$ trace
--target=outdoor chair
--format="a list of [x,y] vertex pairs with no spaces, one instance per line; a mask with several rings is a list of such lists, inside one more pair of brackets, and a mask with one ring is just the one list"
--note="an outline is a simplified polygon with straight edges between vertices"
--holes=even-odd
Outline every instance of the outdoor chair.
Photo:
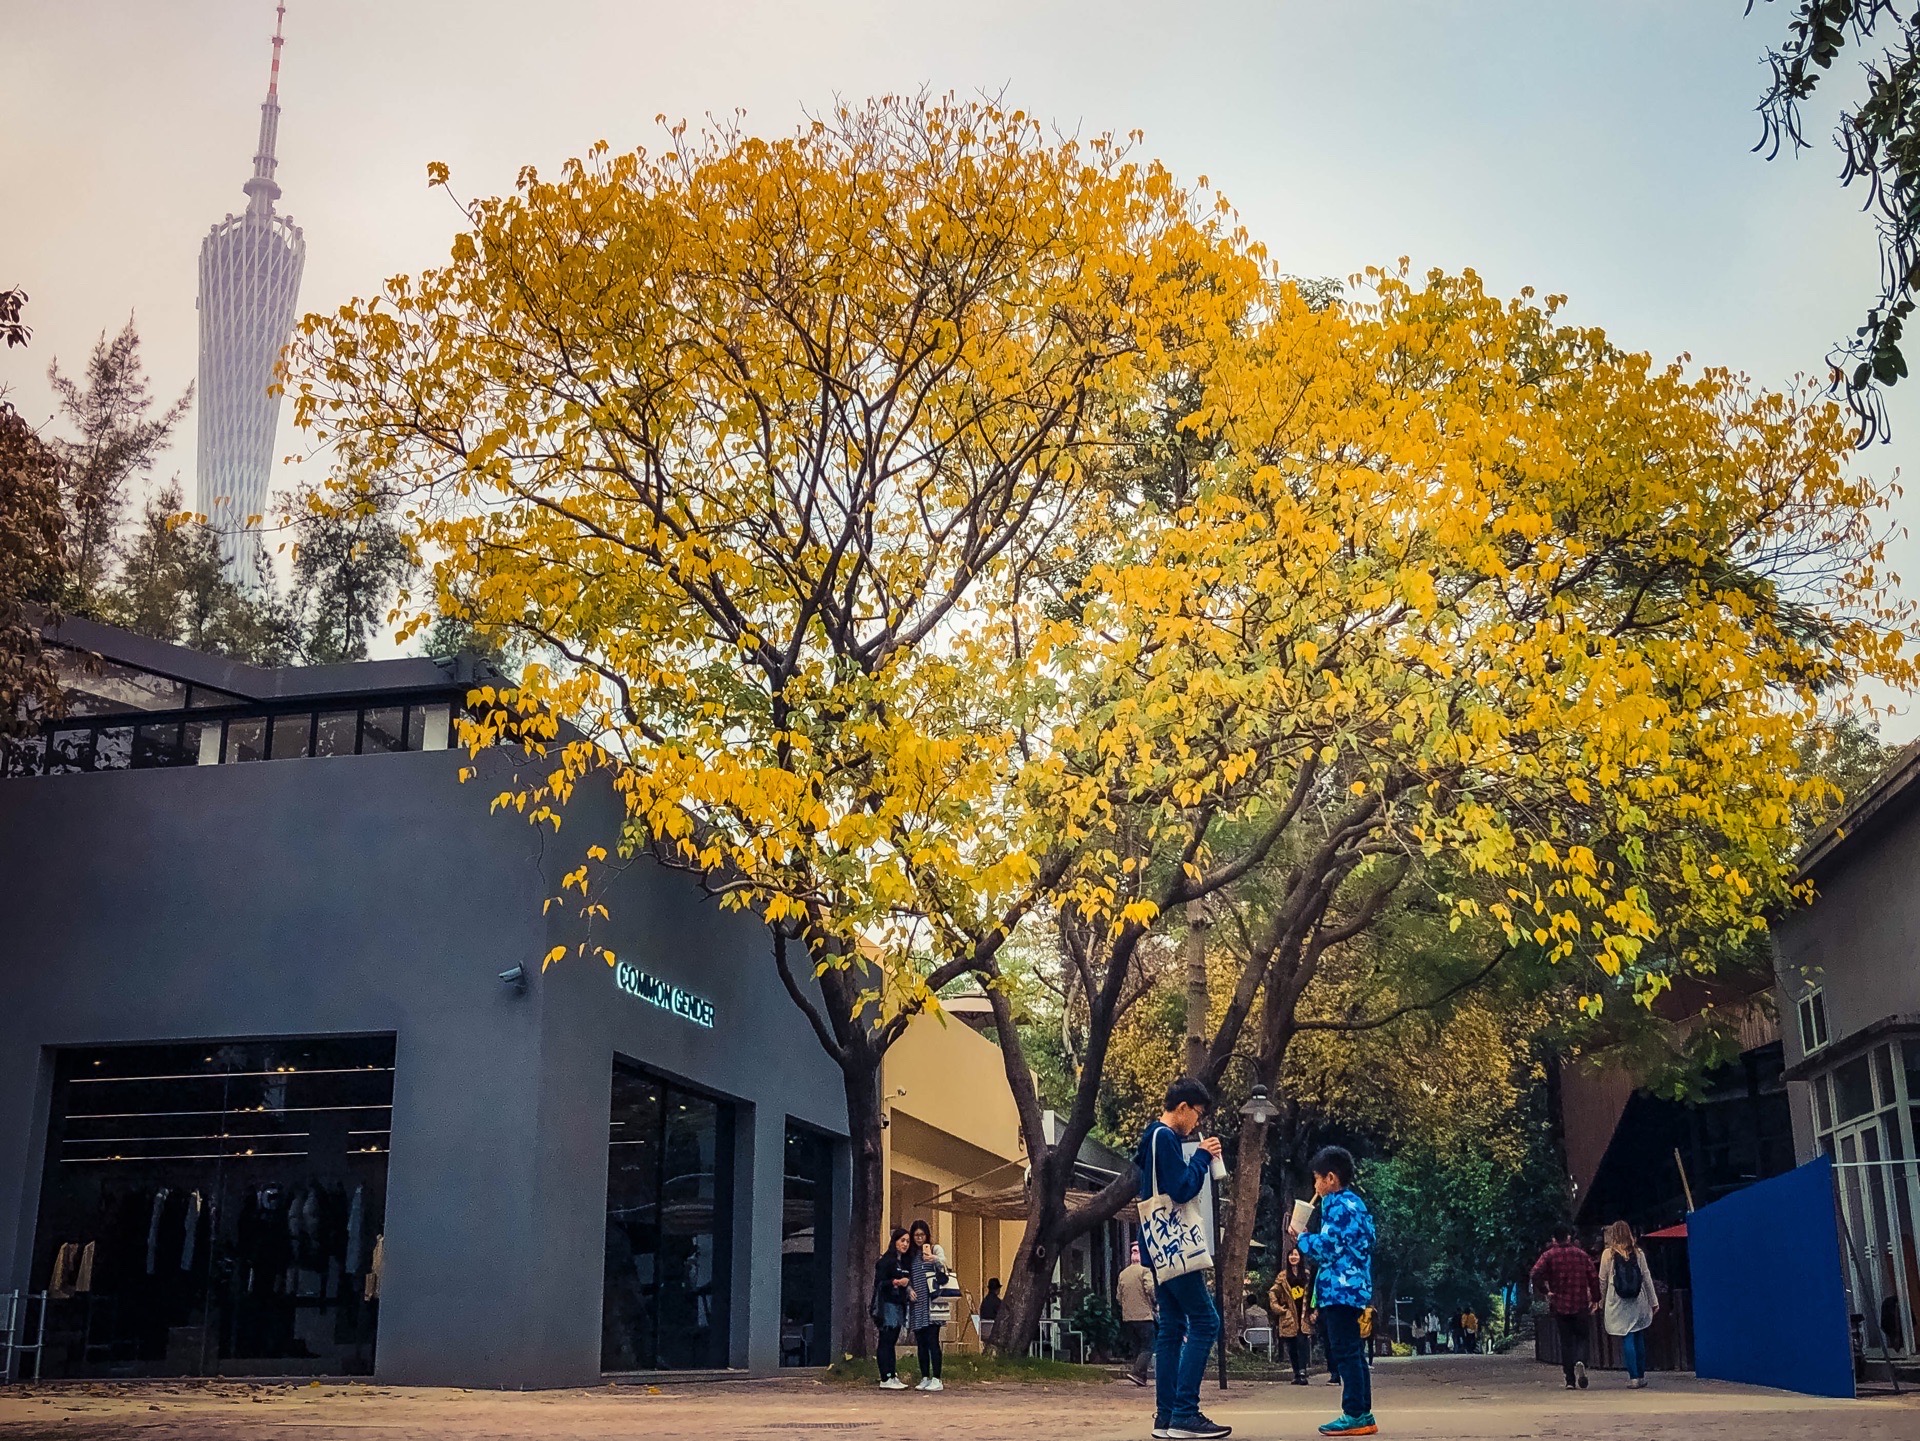
[[1275,1352],[1275,1333],[1271,1326],[1264,1327],[1250,1327],[1243,1330],[1241,1340],[1250,1353],[1264,1349],[1269,1361],[1273,1359]]

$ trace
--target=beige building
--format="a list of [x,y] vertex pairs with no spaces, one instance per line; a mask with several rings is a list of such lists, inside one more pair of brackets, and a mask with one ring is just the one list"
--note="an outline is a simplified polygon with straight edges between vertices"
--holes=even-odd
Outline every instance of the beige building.
[[1018,1246],[1022,1225],[981,1212],[1006,1211],[1009,1192],[1016,1198],[1024,1185],[1026,1162],[1017,1113],[1006,1079],[1000,1049],[953,1014],[919,1016],[887,1054],[882,1075],[888,1124],[884,1133],[888,1205],[885,1226],[905,1226],[915,1219],[926,1219],[947,1256],[967,1300],[946,1332],[949,1343],[969,1350],[980,1340],[971,1323],[989,1278],[1002,1277]]

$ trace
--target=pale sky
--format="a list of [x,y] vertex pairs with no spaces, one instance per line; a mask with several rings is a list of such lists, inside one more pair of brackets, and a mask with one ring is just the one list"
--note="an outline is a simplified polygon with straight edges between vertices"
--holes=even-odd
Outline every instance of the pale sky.
[[[445,160],[460,195],[505,191],[523,163],[547,169],[603,138],[617,148],[660,143],[656,121],[744,111],[749,128],[780,134],[835,99],[918,89],[989,91],[1068,130],[1144,130],[1146,147],[1187,178],[1207,174],[1290,272],[1340,276],[1405,255],[1417,266],[1474,267],[1501,294],[1526,285],[1571,297],[1570,315],[1633,348],[1735,367],[1776,386],[1822,366],[1828,344],[1858,324],[1878,268],[1870,221],[1836,181],[1832,96],[1810,113],[1813,150],[1768,164],[1754,154],[1763,54],[1791,7],[1729,0],[1341,0],[1148,4],[1141,0],[974,0],[965,6],[856,0],[710,0],[686,6],[569,0],[289,0],[281,86],[280,205],[308,237],[302,309],[323,309],[443,258],[459,218],[445,194],[425,187],[426,162]],[[243,206],[270,54],[272,0],[0,0],[9,60],[0,95],[0,286],[27,289],[33,346],[0,353],[0,384],[36,423],[48,414],[47,361],[77,369],[94,337],[135,314],[158,393],[176,395],[196,372],[196,252],[209,226]],[[1920,377],[1894,392],[1895,441],[1861,459],[1880,476],[1920,453]],[[192,421],[164,467],[192,494]],[[1894,567],[1920,577],[1920,548],[1905,542]],[[1888,738],[1909,739],[1920,721],[1906,715],[1887,726]]]

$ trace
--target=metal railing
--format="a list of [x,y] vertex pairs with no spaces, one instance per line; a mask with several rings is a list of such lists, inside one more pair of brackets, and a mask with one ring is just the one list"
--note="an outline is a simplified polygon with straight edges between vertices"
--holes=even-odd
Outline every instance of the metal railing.
[[[46,1291],[35,1293],[16,1290],[0,1294],[0,1384],[9,1384],[19,1379],[20,1356],[31,1355],[33,1367],[32,1380],[41,1378],[41,1359],[44,1351],[49,1297]],[[29,1316],[35,1301],[39,1306],[37,1323],[32,1328],[35,1339],[30,1344],[22,1339],[29,1329]]]

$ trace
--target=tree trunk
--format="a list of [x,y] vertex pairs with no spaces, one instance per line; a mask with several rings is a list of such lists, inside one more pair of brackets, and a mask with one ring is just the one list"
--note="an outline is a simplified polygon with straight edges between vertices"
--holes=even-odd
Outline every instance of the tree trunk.
[[1186,973],[1186,1026],[1183,1073],[1188,1077],[1201,1078],[1207,1073],[1210,1039],[1208,1026],[1210,1003],[1206,953],[1207,914],[1203,902],[1190,900],[1185,907],[1188,931],[1185,943]]
[[1240,1303],[1262,1188],[1268,1124],[1243,1117],[1239,1138],[1236,1166],[1229,1184],[1229,1199],[1217,1262],[1224,1283],[1221,1292],[1224,1304],[1231,1308]]
[[1023,1356],[1038,1337],[1038,1329],[1050,1296],[1054,1266],[1057,1258],[1064,1207],[1054,1205],[1046,1186],[1032,1186],[1022,1236],[1009,1272],[1002,1307],[994,1326],[993,1349],[1003,1356]]
[[849,1231],[840,1286],[841,1298],[842,1351],[858,1358],[870,1354],[874,1330],[868,1314],[873,1267],[880,1251],[880,1232],[885,1210],[879,1070],[878,1060],[866,1061],[867,1048],[861,1048],[857,1056],[849,1056],[842,1068],[850,1141],[851,1186]]

